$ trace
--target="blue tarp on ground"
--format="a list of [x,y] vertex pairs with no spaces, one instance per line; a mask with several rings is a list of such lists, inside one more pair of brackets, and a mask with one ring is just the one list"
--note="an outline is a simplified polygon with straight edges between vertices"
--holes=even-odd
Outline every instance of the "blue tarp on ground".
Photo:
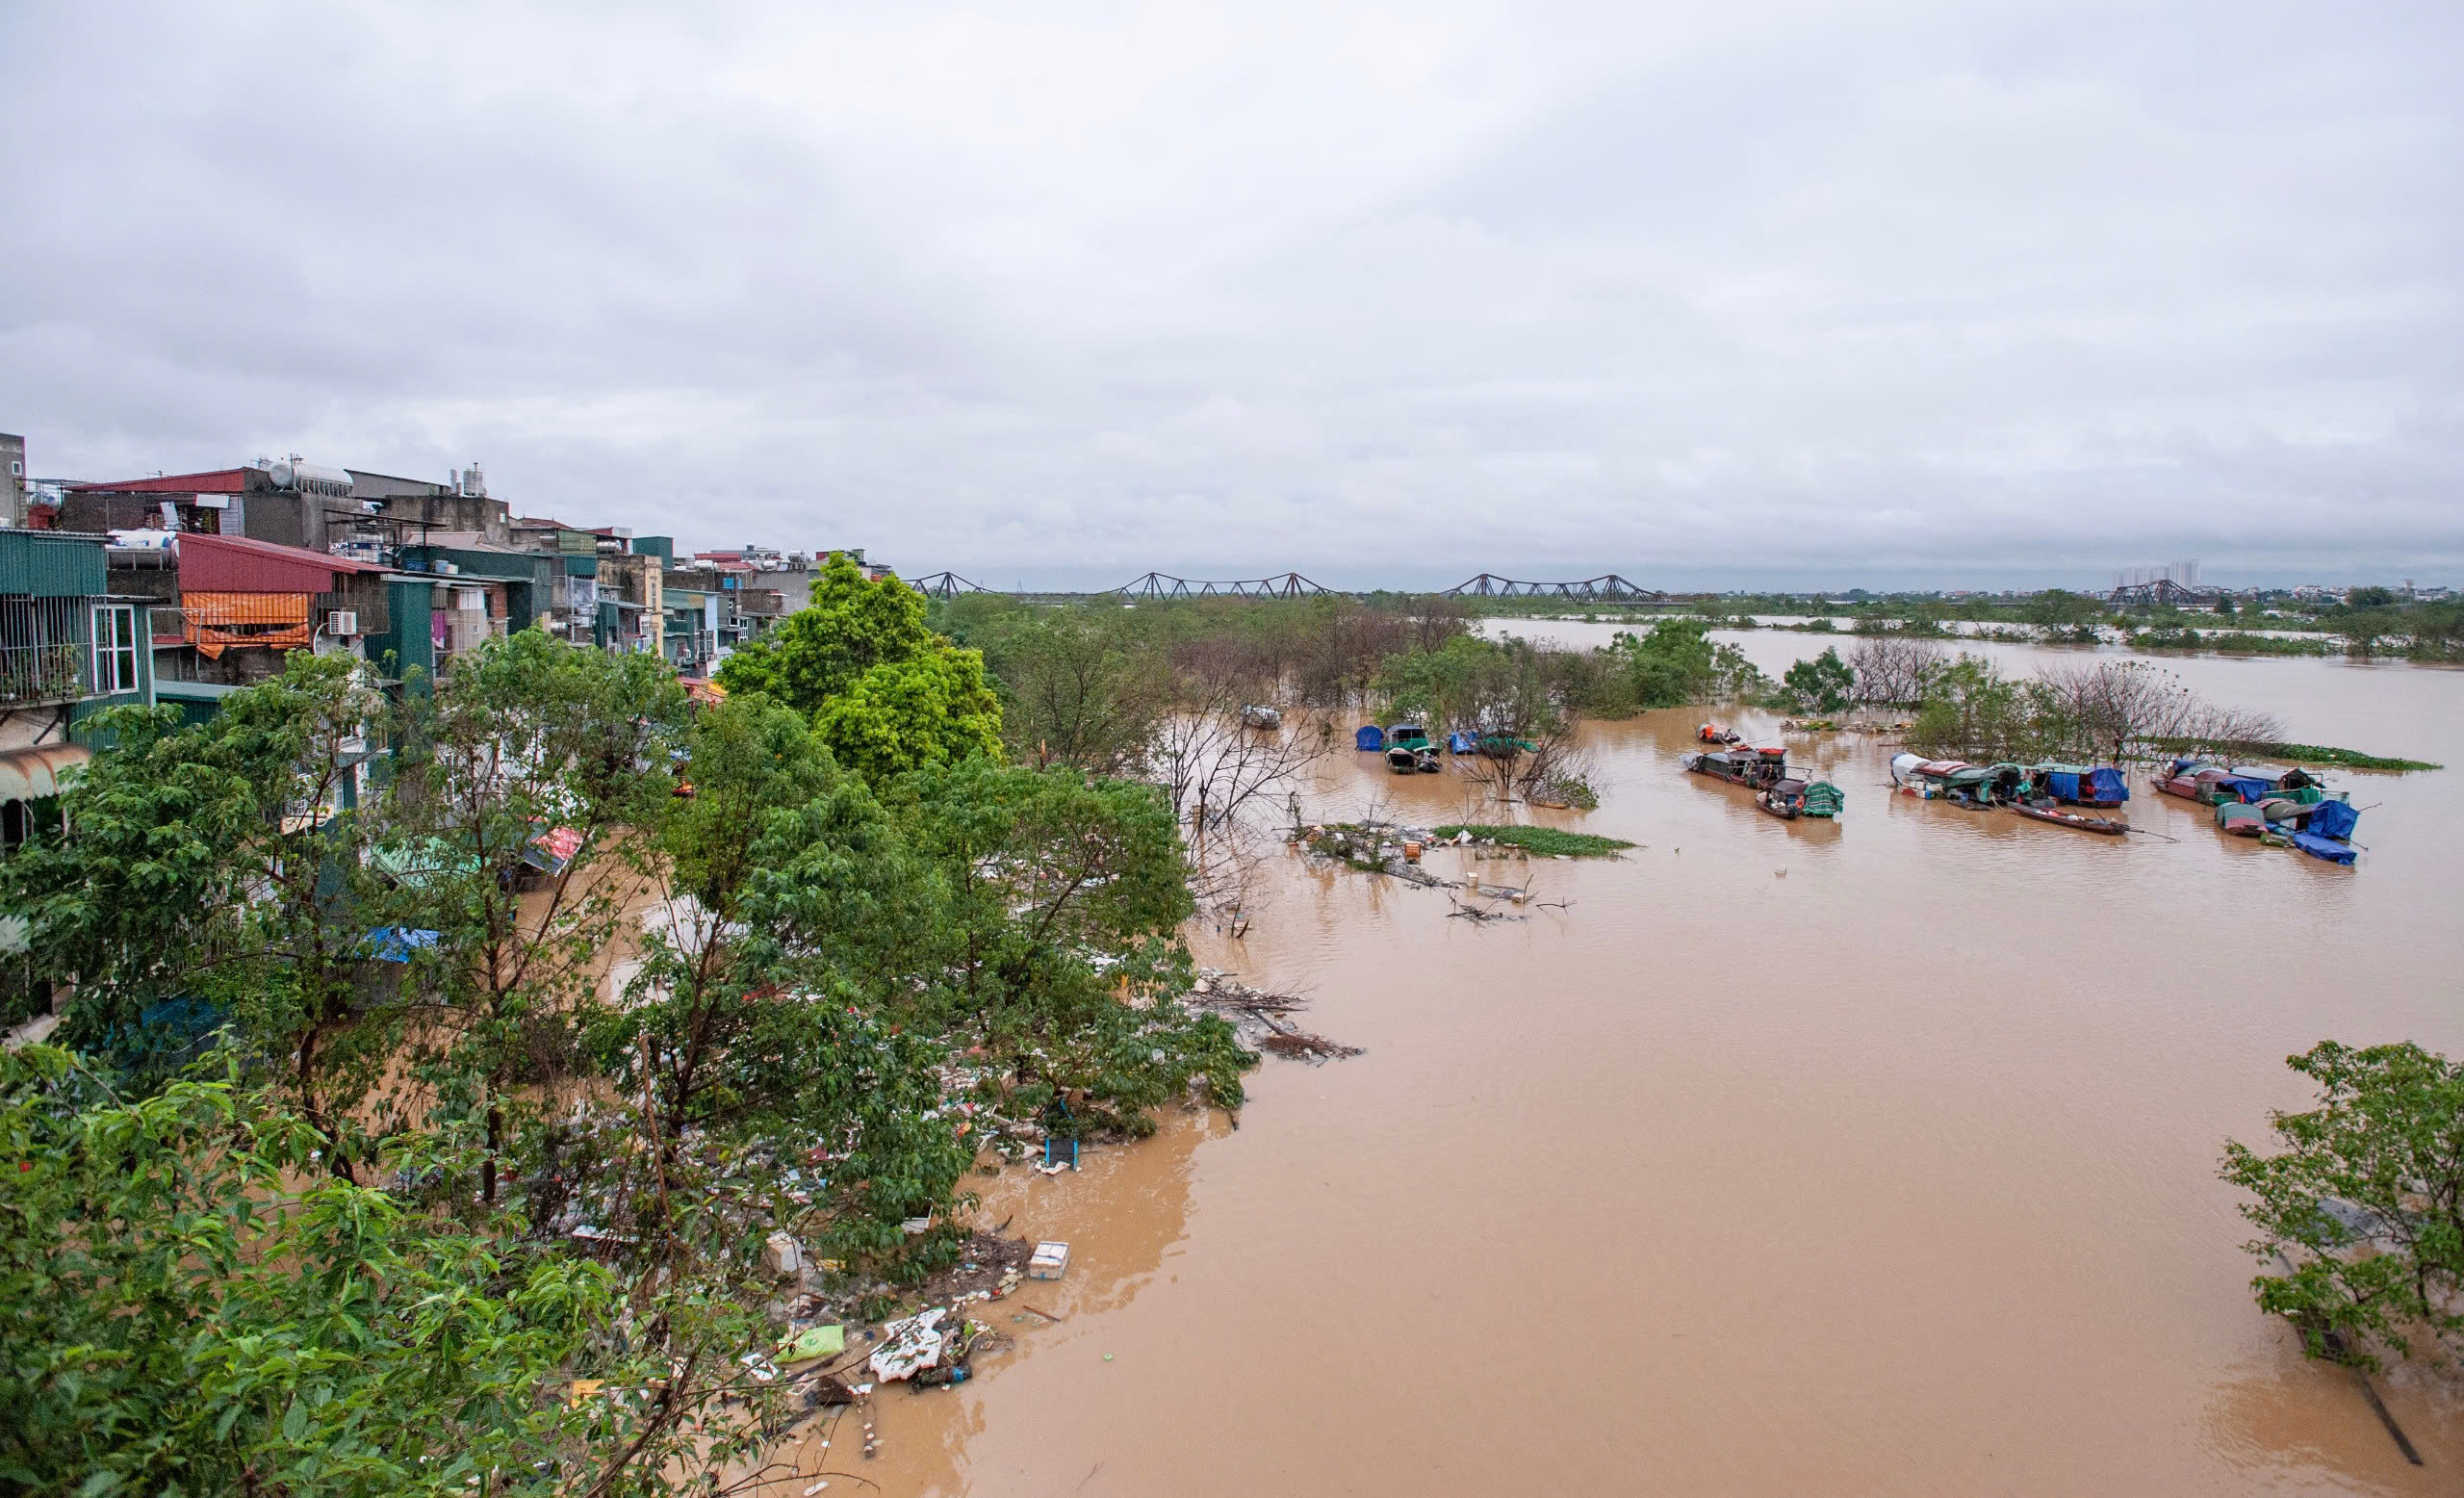
[[2348,839],[2357,824],[2358,813],[2347,803],[2336,801],[2322,801],[2311,811],[2305,830],[2310,835],[2337,839]]
[[2129,792],[2124,777],[2118,768],[2111,766],[2100,766],[2089,770],[2084,778],[2087,794],[2086,799],[2100,802],[2118,803],[2129,800]]
[[1355,731],[1355,745],[1357,750],[1372,751],[1382,749],[1384,745],[1384,736],[1382,730],[1375,726],[1364,726]]
[[2076,773],[2062,771],[2051,771],[2046,774],[2047,788],[2056,799],[2066,802],[2076,802],[2080,796],[2081,776]]
[[2305,832],[2293,834],[2292,842],[2300,850],[2314,857],[2341,865],[2351,865],[2355,859],[2355,851],[2349,843]]

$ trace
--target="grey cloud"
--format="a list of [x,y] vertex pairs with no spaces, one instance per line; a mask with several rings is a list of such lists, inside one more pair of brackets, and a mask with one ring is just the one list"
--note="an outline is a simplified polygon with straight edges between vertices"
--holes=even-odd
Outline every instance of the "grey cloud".
[[2092,582],[2119,565],[2198,554],[2211,577],[2272,581],[2464,572],[2455,62],[2464,20],[2449,7],[1980,8],[1909,4],[1743,8],[1114,8],[1016,13],[739,6],[676,18],[655,8],[17,8],[0,21],[20,82],[0,102],[13,151],[0,168],[0,426],[27,431],[38,472],[83,477],[224,464],[264,450],[424,474],[476,456],[522,508],[675,532],[687,543],[866,544],[912,570],[1095,585],[1155,567],[1203,577],[1298,569],[1330,582],[1446,583],[1479,569],[1568,578],[1607,570],[1675,585]]

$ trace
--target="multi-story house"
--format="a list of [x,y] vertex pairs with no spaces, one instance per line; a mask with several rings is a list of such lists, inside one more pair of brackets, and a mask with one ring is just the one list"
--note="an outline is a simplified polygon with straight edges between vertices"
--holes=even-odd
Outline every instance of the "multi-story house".
[[78,736],[85,721],[106,707],[155,702],[150,650],[150,600],[113,593],[102,537],[60,532],[0,529],[0,844],[18,845],[58,814],[55,802],[62,777],[90,757]]

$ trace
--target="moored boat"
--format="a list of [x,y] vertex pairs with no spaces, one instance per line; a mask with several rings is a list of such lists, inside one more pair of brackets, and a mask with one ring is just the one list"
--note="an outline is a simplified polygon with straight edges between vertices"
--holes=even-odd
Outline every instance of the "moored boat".
[[1428,739],[1424,725],[1409,721],[1389,726],[1384,733],[1385,753],[1390,769],[1396,773],[1437,772],[1440,767],[1435,748]]
[[2212,806],[2227,800],[2256,803],[2275,788],[2270,779],[2247,774],[2212,762],[2179,757],[2155,772],[2154,785],[2160,792]]
[[1786,777],[1784,749],[1748,747],[1709,751],[1686,755],[1681,761],[1681,766],[1688,771],[1758,789]]
[[2040,795],[2062,803],[2098,808],[2119,807],[2131,796],[2122,772],[2115,766],[2090,766],[2049,762],[2029,766],[2029,774]]
[[1791,773],[1758,791],[1754,799],[1761,810],[1786,820],[1808,817],[1826,819],[1836,817],[1844,806],[1844,793],[1829,782],[1805,780]]
[[2350,839],[2360,814],[2342,798],[2328,797],[2316,802],[2299,804],[2299,819],[2296,830],[2285,832],[2271,828],[2262,834],[2263,839],[2281,845],[2290,845],[2312,857],[2339,865],[2350,865],[2355,861],[2356,848]]
[[2011,802],[2008,808],[2021,816],[2077,830],[2115,836],[2125,834],[2130,830],[2129,824],[2121,819],[2088,816],[2061,811],[2055,805],[2031,803],[2023,800]]

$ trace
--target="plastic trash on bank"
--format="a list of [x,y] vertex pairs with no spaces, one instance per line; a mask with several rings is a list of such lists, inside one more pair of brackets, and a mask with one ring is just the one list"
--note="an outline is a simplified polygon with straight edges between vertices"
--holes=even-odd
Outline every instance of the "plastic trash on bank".
[[906,1381],[918,1371],[937,1365],[945,1343],[938,1327],[947,1313],[947,1307],[937,1307],[885,1325],[882,1344],[871,1354],[866,1363],[877,1381],[885,1382]]

